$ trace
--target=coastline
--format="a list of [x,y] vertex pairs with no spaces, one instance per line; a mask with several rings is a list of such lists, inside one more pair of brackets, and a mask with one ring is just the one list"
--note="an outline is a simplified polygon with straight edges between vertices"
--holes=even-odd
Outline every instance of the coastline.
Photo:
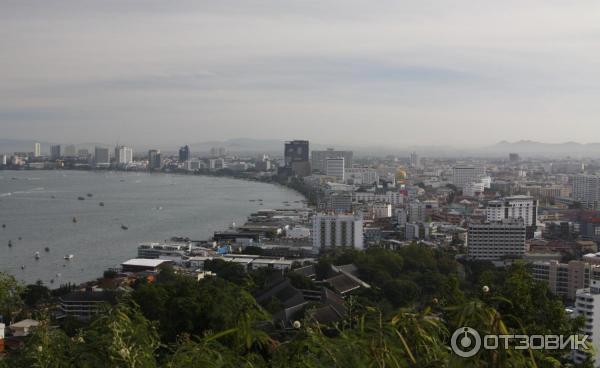
[[24,171],[30,172],[49,171],[102,172],[144,173],[149,174],[169,174],[185,176],[194,176],[217,177],[270,184],[287,188],[301,195],[309,206],[316,206],[316,199],[311,196],[312,191],[300,189],[301,187],[292,185],[281,180],[272,180],[272,178],[276,178],[278,176],[271,176],[269,179],[250,176],[245,172],[236,173],[229,170],[209,171],[205,170],[192,172],[186,171],[172,171],[130,170],[108,169],[68,169],[63,168],[59,169],[24,169],[20,170],[12,169],[0,169],[0,173],[7,171],[19,172]]
[[[13,250],[14,265],[4,265],[3,268],[27,283],[33,282],[38,278],[51,288],[59,287],[62,282],[51,285],[48,282],[52,275],[59,272],[68,277],[64,282],[84,282],[90,279],[94,279],[102,275],[102,270],[91,269],[89,274],[82,277],[67,276],[66,270],[62,266],[62,255],[72,253],[76,255],[76,260],[70,267],[81,267],[87,264],[91,265],[93,259],[103,258],[98,264],[102,266],[103,270],[107,267],[113,267],[130,258],[135,258],[133,245],[145,241],[155,241],[169,239],[174,236],[185,236],[199,240],[206,240],[212,238],[212,233],[226,229],[232,221],[243,223],[251,213],[255,212],[258,208],[251,209],[246,203],[248,198],[261,198],[260,193],[265,192],[274,192],[265,196],[265,208],[283,208],[280,201],[290,198],[299,201],[305,197],[295,189],[285,194],[286,190],[280,186],[278,190],[258,187],[253,185],[250,194],[242,193],[241,201],[237,200],[233,202],[225,200],[222,207],[214,201],[208,201],[206,206],[220,212],[227,212],[229,215],[215,214],[210,209],[207,213],[202,206],[205,200],[198,199],[189,203],[188,208],[183,210],[176,210],[177,215],[171,216],[170,209],[174,207],[160,203],[154,203],[165,207],[169,212],[162,211],[150,216],[167,216],[167,224],[162,220],[156,223],[148,222],[154,231],[144,232],[146,228],[123,215],[109,215],[110,219],[106,219],[100,226],[89,223],[98,217],[96,206],[86,207],[88,201],[77,201],[71,202],[78,208],[82,205],[97,214],[90,213],[86,214],[68,209],[65,213],[56,213],[65,218],[64,223],[59,219],[61,229],[58,233],[70,233],[72,226],[82,227],[80,233],[86,235],[72,242],[64,241],[65,246],[57,246],[58,239],[64,238],[64,235],[60,235],[56,238],[40,239],[45,230],[38,230],[35,236],[28,235],[22,227],[17,230],[10,223],[8,214],[11,207],[3,207],[7,210],[5,220],[9,229],[13,229],[11,233],[6,233],[5,238],[14,240],[22,235],[25,242],[20,248],[18,241]],[[58,172],[77,171],[93,171],[92,176],[88,177],[87,182],[94,182],[93,173],[102,175],[104,170],[2,170],[0,175],[4,176],[4,180],[11,181],[11,174],[23,171],[29,171],[25,173],[20,173],[19,177],[36,176],[32,171],[44,172],[54,176],[48,172],[54,171]],[[68,199],[73,195],[77,196],[77,191],[94,193],[94,200],[106,201],[102,193],[88,187],[76,180],[75,187],[71,187],[67,195]],[[38,265],[29,256],[37,250],[42,253],[42,262],[51,261],[56,270],[47,272],[34,265]],[[206,175],[176,172],[161,172],[161,174],[174,174],[181,177],[193,175],[223,177],[227,179],[243,179],[249,182],[258,182],[266,184],[278,184],[273,182],[221,175]],[[118,240],[112,241],[101,235],[95,240],[96,230],[89,231],[93,226],[111,232],[116,231]],[[182,189],[191,187],[201,191],[204,185],[194,186],[195,179],[188,179],[181,181],[174,179],[178,185],[184,185]],[[234,192],[226,193],[225,197],[236,197],[240,195],[237,191],[245,192],[243,184],[234,184]],[[121,172],[128,174],[143,174],[148,176],[148,180],[151,181],[150,172],[140,171],[108,170],[117,174]],[[209,197],[213,197],[213,191],[218,192],[218,188],[222,185],[217,182],[206,188]],[[111,243],[106,257],[91,248],[101,249],[107,242]],[[195,222],[200,225],[201,231],[195,231],[198,226],[190,229],[189,220],[190,216],[196,217]],[[49,246],[52,251],[49,258],[42,250],[44,246]],[[119,228],[123,222],[130,228],[126,233]],[[73,225],[71,220],[75,215],[79,221],[77,225]],[[107,200],[107,207],[100,208],[111,208],[111,212],[116,210]],[[18,268],[21,265],[27,265],[23,274]],[[16,192],[14,186],[20,184],[15,183],[11,189],[10,185],[8,191]],[[178,219],[183,219],[182,226],[179,227]],[[154,205],[150,205],[149,211],[154,211]],[[167,175],[156,175],[157,180],[160,176],[167,178]],[[58,199],[65,199],[65,194],[61,197],[57,194]],[[131,213],[140,213],[138,208]],[[39,216],[47,216],[48,209],[45,214]],[[113,181],[119,181],[117,176]],[[125,179],[129,182],[135,179]],[[179,196],[179,203],[181,203],[181,196]],[[127,208],[127,204],[120,206]],[[191,207],[196,209],[190,212]],[[81,240],[81,245],[76,243]],[[121,217],[117,221],[115,217]],[[115,250],[119,246],[121,250]],[[81,189],[77,188],[78,184]],[[268,198],[272,198],[270,202]]]

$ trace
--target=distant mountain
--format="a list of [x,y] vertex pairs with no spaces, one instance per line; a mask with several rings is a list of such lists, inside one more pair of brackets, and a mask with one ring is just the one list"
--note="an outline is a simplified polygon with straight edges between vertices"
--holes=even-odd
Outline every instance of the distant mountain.
[[38,141],[41,145],[41,152],[49,152],[51,143],[32,140],[8,139],[0,139],[0,153],[5,154],[11,154],[15,152],[34,152],[34,144]]
[[553,143],[545,143],[527,140],[512,142],[502,141],[494,145],[483,149],[490,154],[499,154],[506,155],[513,152],[525,156],[568,157],[600,157],[600,143],[593,143],[583,144],[575,142]]
[[[283,155],[284,144],[285,140],[273,139],[262,139],[240,138],[221,141],[209,141],[190,144],[192,152],[208,152],[213,147],[224,147],[227,151],[237,153],[266,153]],[[321,144],[310,142],[310,150],[315,150],[326,149],[327,146]]]

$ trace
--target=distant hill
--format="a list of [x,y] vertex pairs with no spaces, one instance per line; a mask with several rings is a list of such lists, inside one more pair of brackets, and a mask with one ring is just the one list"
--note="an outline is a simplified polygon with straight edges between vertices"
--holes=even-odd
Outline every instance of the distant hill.
[[34,152],[34,145],[37,141],[41,144],[41,148],[42,152],[49,152],[50,147],[51,143],[32,140],[6,139],[0,139],[0,153],[5,154],[11,154],[14,152]]
[[507,155],[512,152],[517,153],[523,156],[528,156],[567,157],[580,157],[584,156],[591,157],[600,156],[600,143],[595,143],[583,144],[575,142],[555,143],[545,143],[527,140],[512,142],[503,141],[484,149],[489,153]]

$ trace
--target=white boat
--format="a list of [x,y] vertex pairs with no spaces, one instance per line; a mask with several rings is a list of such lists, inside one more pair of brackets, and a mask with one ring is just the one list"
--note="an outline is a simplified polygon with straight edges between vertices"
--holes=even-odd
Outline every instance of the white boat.
[[35,252],[35,259],[39,259],[40,257],[40,253],[39,252]]
[[64,259],[66,260],[70,260],[74,258],[74,255],[72,254],[68,254],[70,255],[65,255]]

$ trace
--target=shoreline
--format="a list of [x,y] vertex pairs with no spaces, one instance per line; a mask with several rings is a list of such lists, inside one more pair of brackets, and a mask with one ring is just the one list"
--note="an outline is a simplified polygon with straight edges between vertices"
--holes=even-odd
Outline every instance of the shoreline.
[[105,172],[130,173],[159,174],[163,175],[168,174],[183,176],[198,176],[222,178],[269,184],[286,188],[297,193],[302,196],[304,200],[309,201],[307,194],[298,189],[284,183],[274,180],[261,180],[256,178],[240,176],[221,172],[217,173],[217,172],[212,173],[208,171],[204,172],[193,172],[171,171],[167,172],[163,171],[146,171],[148,170],[140,171],[132,170],[100,169],[102,170],[88,169],[84,170],[76,169],[24,169],[20,170],[16,169],[0,169],[0,173],[5,172],[37,172],[42,171],[46,172],[57,171],[90,172],[96,173]]
[[[0,170],[0,175],[4,176],[4,180],[11,181],[11,173],[26,171],[28,173],[20,173],[22,178],[29,176],[35,176],[34,171],[43,172],[47,174],[52,171],[60,172],[75,171],[79,172],[84,171],[90,174],[103,174],[101,172],[122,173],[130,175],[135,174],[159,174],[155,172],[139,171],[109,170],[43,170],[38,170]],[[250,182],[257,182],[267,184],[281,184],[274,181],[256,180],[226,175],[213,175],[201,173],[167,172],[160,172],[160,174],[172,174],[179,177],[195,175],[206,177],[222,177],[226,179],[241,179]],[[34,278],[42,279],[45,285],[52,289],[58,288],[65,283],[60,283],[50,284],[46,276],[50,277],[50,275],[37,275],[34,273],[27,277],[21,277],[18,273],[7,268],[4,272],[9,272],[27,284],[35,283]],[[215,221],[218,223],[208,227],[205,231],[207,236],[198,237],[198,240],[210,240],[214,232],[222,231],[227,229],[228,225],[228,221]],[[88,281],[102,276],[102,270],[99,270],[65,282],[73,282],[77,284],[84,283]],[[154,236],[153,238],[167,240],[171,238],[174,233],[177,236],[188,236],[195,239],[193,235],[188,233],[185,229],[181,231],[174,229],[166,232],[158,237]],[[279,185],[280,189],[292,189],[285,197],[295,197],[294,200],[299,201],[306,198],[302,193],[287,186],[283,185]],[[111,263],[107,268],[114,267],[127,259],[136,257],[135,251],[132,247],[133,252],[115,263]],[[248,218],[255,210],[244,211],[243,209],[239,213],[240,220],[247,221]],[[265,207],[265,209],[270,208],[276,209],[284,207],[272,203],[272,207]],[[307,206],[298,202],[296,206],[289,208],[302,208]],[[145,240],[140,238],[135,240],[136,244]],[[265,187],[264,192],[272,191]],[[40,248],[44,245],[40,243]]]

